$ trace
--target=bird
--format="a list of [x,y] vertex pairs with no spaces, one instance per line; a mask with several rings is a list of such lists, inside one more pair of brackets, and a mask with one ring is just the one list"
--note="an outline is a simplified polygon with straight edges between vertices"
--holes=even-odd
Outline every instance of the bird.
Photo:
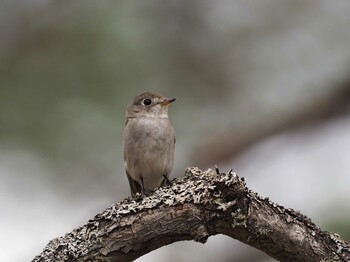
[[168,117],[168,106],[177,99],[173,98],[167,98],[160,94],[155,92],[145,92],[136,96],[128,106],[126,112],[126,120],[123,137],[124,153],[124,164],[129,184],[132,197],[139,193],[147,196],[151,190],[153,190],[170,182],[169,175],[172,170],[174,161],[175,142],[176,142],[174,129]]

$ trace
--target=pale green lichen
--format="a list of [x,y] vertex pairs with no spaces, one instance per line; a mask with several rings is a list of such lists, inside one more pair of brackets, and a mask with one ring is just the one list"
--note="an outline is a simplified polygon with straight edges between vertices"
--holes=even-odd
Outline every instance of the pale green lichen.
[[257,231],[260,236],[268,236],[272,231],[270,229],[263,227],[259,227]]
[[[130,215],[142,210],[152,209],[164,204],[169,207],[187,203],[206,205],[211,205],[211,208],[216,208],[221,211],[225,211],[237,204],[235,200],[227,201],[223,199],[222,194],[217,186],[222,183],[227,187],[231,186],[239,180],[235,173],[231,172],[218,174],[211,169],[203,172],[196,167],[186,168],[185,176],[174,181],[170,187],[162,187],[157,189],[153,194],[146,196],[136,195],[135,198],[128,197],[123,201],[111,206],[81,227],[62,237],[50,241],[40,256],[36,257],[33,261],[65,261],[84,256],[90,251],[92,247],[99,243],[103,235],[120,226],[131,224],[134,220],[127,220],[123,221],[122,218]],[[232,213],[233,221],[233,226],[246,226],[245,218],[242,212],[238,209]],[[116,222],[112,227],[102,230],[98,221],[105,221],[111,220]],[[108,257],[102,258],[101,256],[100,261],[104,260],[108,261]],[[104,254],[103,249],[99,251],[102,256],[108,254]],[[51,256],[51,260],[45,259]]]
[[234,229],[236,227],[240,227],[242,226],[246,228],[247,226],[247,218],[248,218],[247,214],[243,214],[245,213],[239,208],[232,212],[231,211],[231,215],[233,219],[233,223],[232,221],[231,225]]

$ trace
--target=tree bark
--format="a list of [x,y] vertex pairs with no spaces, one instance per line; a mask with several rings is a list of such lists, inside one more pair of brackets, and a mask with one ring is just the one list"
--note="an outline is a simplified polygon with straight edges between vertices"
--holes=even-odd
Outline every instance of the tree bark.
[[40,255],[32,261],[131,261],[145,254],[162,246],[181,240],[192,240],[205,243],[209,236],[220,234],[224,234],[261,250],[275,259],[282,261],[350,261],[350,247],[348,243],[340,239],[338,235],[323,231],[313,223],[310,219],[296,211],[285,208],[253,192],[246,187],[244,180],[232,172],[222,173],[210,169],[204,172],[196,168],[187,168],[185,177],[175,179],[170,187],[163,187],[158,189],[149,196],[138,195],[134,198],[129,197],[119,203],[113,205],[90,220],[84,225],[61,237],[51,240]]

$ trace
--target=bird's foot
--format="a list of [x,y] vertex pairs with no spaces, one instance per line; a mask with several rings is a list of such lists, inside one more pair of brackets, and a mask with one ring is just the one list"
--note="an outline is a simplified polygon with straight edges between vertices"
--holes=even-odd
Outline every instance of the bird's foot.
[[163,176],[165,180],[163,181],[165,181],[164,185],[172,186],[171,185],[172,183],[169,179],[167,175],[163,175]]
[[146,197],[150,195],[152,191],[151,190],[147,190],[143,188],[142,187],[141,194],[142,196],[146,196]]

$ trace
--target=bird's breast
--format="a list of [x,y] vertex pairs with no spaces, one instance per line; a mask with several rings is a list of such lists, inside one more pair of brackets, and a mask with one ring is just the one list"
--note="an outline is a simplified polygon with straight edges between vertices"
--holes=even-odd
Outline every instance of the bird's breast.
[[140,176],[144,179],[145,187],[153,188],[153,184],[157,184],[163,179],[163,175],[169,174],[173,166],[174,152],[174,132],[172,127],[168,118],[141,118],[139,119],[133,119],[127,123],[124,133],[124,155],[126,167],[133,179],[138,180]]

